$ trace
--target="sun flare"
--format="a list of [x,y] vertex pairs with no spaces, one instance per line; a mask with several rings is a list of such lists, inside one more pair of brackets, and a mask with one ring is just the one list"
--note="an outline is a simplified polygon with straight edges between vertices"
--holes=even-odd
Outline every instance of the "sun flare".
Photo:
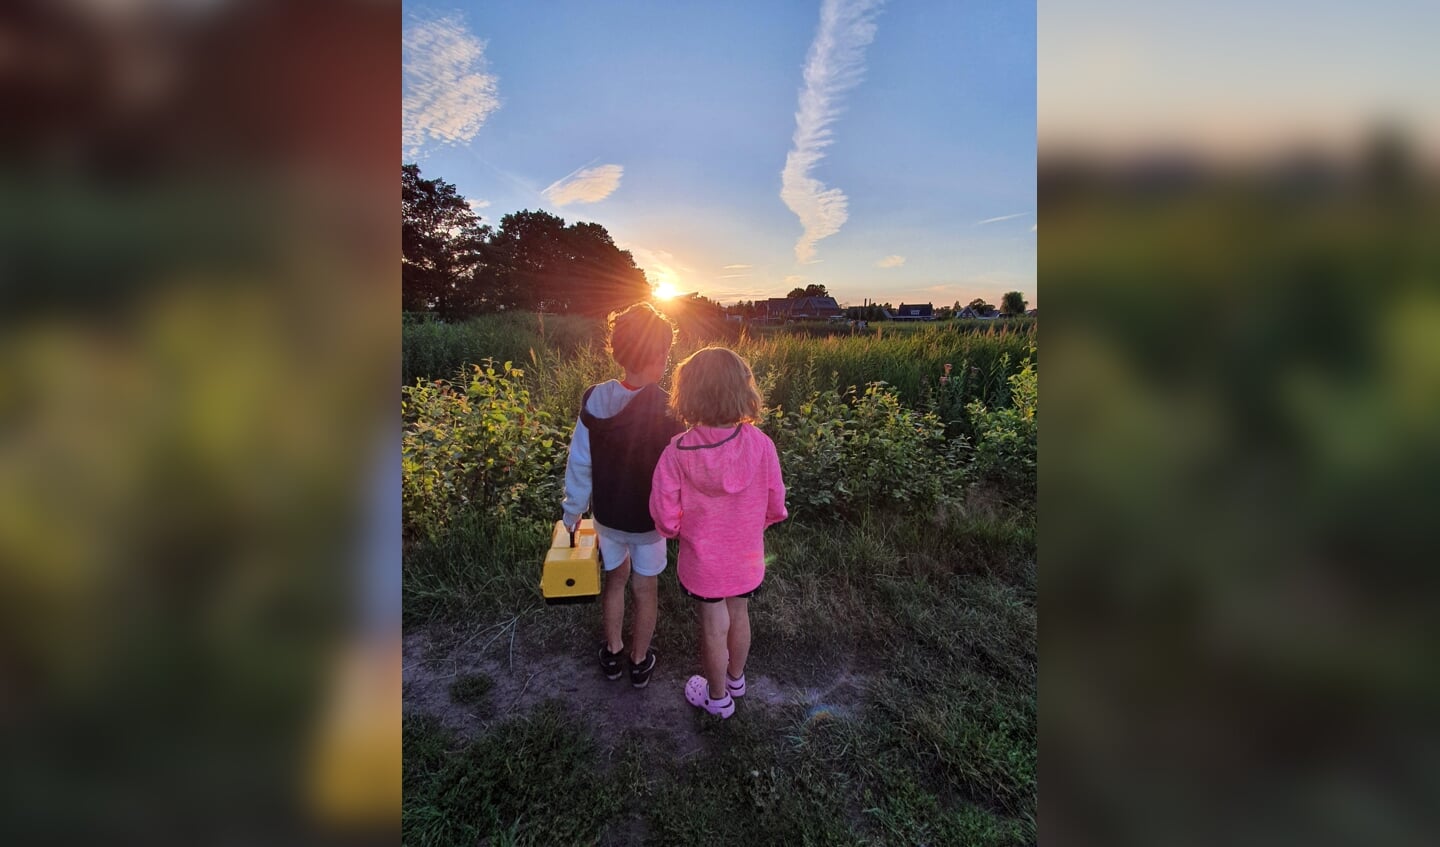
[[658,282],[652,286],[653,295],[656,299],[663,300],[667,300],[673,298],[681,293],[677,287],[671,282],[667,280]]

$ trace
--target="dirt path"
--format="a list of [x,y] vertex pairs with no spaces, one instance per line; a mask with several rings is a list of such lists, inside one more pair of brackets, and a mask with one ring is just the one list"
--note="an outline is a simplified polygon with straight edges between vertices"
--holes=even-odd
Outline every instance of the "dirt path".
[[[550,698],[588,703],[600,743],[636,733],[667,743],[681,758],[696,754],[706,746],[697,712],[683,697],[684,682],[697,670],[697,657],[661,654],[650,684],[642,690],[631,687],[627,675],[613,682],[602,675],[587,640],[568,651],[547,652],[516,642],[502,623],[451,646],[426,631],[408,633],[404,639],[404,709],[407,714],[430,714],[465,737],[475,735]],[[795,702],[816,713],[823,711],[838,718],[855,712],[868,677],[842,660],[804,680],[753,672],[748,675],[748,694],[738,702],[737,719],[751,709],[775,709]],[[478,705],[456,703],[450,695],[450,685],[465,674],[485,674],[494,684]]]

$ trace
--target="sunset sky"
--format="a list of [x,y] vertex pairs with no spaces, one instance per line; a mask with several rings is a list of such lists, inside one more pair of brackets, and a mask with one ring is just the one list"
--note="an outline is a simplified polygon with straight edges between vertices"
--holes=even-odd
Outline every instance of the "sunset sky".
[[652,283],[729,302],[773,296],[812,282],[824,284],[844,304],[870,300],[947,304],[1019,290],[1036,306],[1036,26],[1034,2],[920,3],[833,2],[601,3],[591,1],[533,4],[405,2],[404,159],[452,183],[493,224],[507,212],[540,208],[572,221],[597,221],[644,267]]

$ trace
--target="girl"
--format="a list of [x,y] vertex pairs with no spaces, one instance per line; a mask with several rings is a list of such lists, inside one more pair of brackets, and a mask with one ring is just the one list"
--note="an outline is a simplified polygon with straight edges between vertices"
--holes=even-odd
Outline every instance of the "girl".
[[780,465],[774,443],[754,425],[763,404],[749,365],[732,350],[709,346],[691,355],[675,369],[671,407],[692,428],[672,438],[655,467],[649,503],[656,529],[662,536],[679,539],[677,573],[682,589],[699,602],[703,674],[690,677],[684,692],[689,703],[725,719],[734,713],[734,698],[746,694],[745,667],[751,641],[747,599],[760,585],[765,574],[764,529],[788,517]]

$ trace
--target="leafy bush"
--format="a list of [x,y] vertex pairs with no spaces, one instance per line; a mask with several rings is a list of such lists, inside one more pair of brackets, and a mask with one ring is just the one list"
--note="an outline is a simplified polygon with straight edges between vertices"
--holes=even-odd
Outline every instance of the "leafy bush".
[[1014,369],[1010,352],[1006,351],[981,364],[975,364],[967,357],[962,357],[957,364],[947,362],[941,365],[933,380],[927,377],[922,380],[917,407],[935,413],[946,425],[948,435],[974,439],[973,421],[968,409],[972,404],[995,406],[1007,401],[1010,390],[1009,379]]
[[872,507],[924,507],[949,498],[957,489],[962,475],[964,439],[946,439],[943,422],[933,413],[917,411],[902,405],[888,384],[875,381],[857,396],[855,387],[815,391],[789,411],[778,407],[767,411],[763,425],[776,442],[786,480],[790,508],[798,514],[854,516]]
[[1033,361],[1027,358],[1018,372],[1009,378],[1011,394],[1010,404],[991,409],[972,401],[967,408],[975,436],[973,463],[974,479],[978,483],[991,485],[1008,498],[1022,504],[1033,504],[1037,490],[1036,471],[1038,429],[1038,379]]
[[550,515],[559,501],[567,433],[553,425],[551,415],[533,405],[529,391],[521,386],[524,373],[507,362],[497,368],[491,359],[472,367],[472,380],[462,393],[445,380],[402,387],[402,414],[404,425],[402,448],[404,522],[407,535],[436,539],[460,512],[471,511],[499,520],[517,516]]

